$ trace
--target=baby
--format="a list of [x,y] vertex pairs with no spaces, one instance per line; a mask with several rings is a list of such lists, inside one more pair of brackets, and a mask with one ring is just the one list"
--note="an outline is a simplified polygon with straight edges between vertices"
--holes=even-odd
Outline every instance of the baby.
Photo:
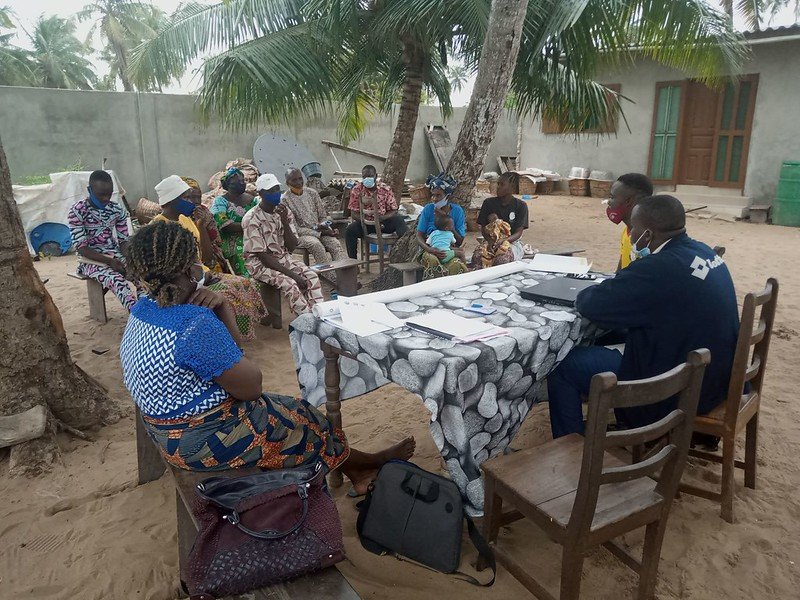
[[453,226],[453,220],[449,216],[443,215],[437,215],[434,222],[436,229],[430,233],[427,239],[427,244],[438,250],[445,252],[445,258],[440,259],[440,264],[444,264],[449,262],[456,256],[456,252],[453,247],[456,242],[454,234],[452,230]]

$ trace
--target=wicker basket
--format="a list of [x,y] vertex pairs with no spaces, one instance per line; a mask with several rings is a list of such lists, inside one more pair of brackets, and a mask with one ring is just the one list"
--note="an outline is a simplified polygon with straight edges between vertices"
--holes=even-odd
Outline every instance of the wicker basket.
[[546,195],[551,194],[554,190],[555,184],[555,180],[547,179],[543,181],[539,181],[536,185],[536,193],[542,195]]
[[140,225],[144,225],[148,223],[156,216],[162,212],[160,205],[145,198],[141,198],[136,207],[135,212],[137,220]]
[[590,191],[590,195],[595,198],[600,198],[604,199],[609,197],[612,184],[612,181],[602,180],[597,180],[589,179]]
[[413,202],[421,206],[424,206],[430,203],[431,197],[431,192],[429,188],[423,184],[419,186],[413,186],[409,188],[409,193],[411,198]]
[[528,178],[523,176],[519,178],[519,184],[518,186],[520,195],[533,195],[537,193],[537,183]]
[[476,183],[476,191],[480,193],[490,193],[491,186],[489,181],[480,179]]
[[589,180],[582,178],[575,178],[568,181],[570,195],[575,196],[588,196],[590,192]]
[[467,232],[476,232],[480,231],[480,226],[477,221],[480,212],[480,208],[468,208],[466,211],[466,216]]

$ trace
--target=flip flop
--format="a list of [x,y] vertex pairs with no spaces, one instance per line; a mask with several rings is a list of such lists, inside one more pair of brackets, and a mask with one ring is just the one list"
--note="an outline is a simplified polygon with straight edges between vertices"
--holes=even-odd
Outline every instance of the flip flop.
[[360,498],[366,496],[366,493],[360,494],[355,491],[354,487],[351,486],[347,493],[347,496],[351,498]]

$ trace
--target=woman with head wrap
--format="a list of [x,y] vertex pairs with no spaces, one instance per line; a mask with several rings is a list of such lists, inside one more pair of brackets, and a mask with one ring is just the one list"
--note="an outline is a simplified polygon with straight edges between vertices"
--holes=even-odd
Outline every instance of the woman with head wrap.
[[[468,269],[463,259],[464,255],[461,249],[466,233],[466,216],[462,207],[448,200],[457,185],[456,181],[443,172],[436,176],[431,175],[427,179],[426,184],[431,191],[431,203],[425,206],[418,220],[416,234],[418,243],[421,249],[420,263],[424,268],[423,279],[429,279],[466,272]],[[455,238],[456,256],[448,261],[448,253],[431,245],[429,239],[432,233],[437,231],[436,224],[437,217],[449,217],[450,230]]]
[[224,297],[200,285],[203,273],[196,265],[196,250],[194,237],[175,223],[157,222],[139,229],[126,250],[130,270],[145,284],[149,293],[134,305],[120,345],[120,357],[126,386],[141,412],[146,430],[166,461],[184,470],[215,471],[256,466],[266,469],[290,468],[324,462],[326,469],[339,469],[352,481],[356,494],[364,494],[381,465],[392,459],[409,460],[415,451],[414,437],[406,437],[401,442],[376,453],[365,453],[349,446],[343,431],[334,427],[324,414],[301,399],[262,392],[262,370],[240,350],[233,311]]
[[246,213],[257,204],[257,200],[252,195],[245,192],[246,185],[243,173],[238,168],[231,168],[222,176],[221,181],[222,188],[226,190],[224,194],[216,198],[212,204],[211,210],[222,238],[222,249],[224,257],[229,261],[235,273],[245,277],[249,276],[243,258],[243,231],[241,223]]
[[191,233],[196,240],[198,268],[203,270],[202,286],[221,294],[226,298],[235,315],[235,320],[241,335],[244,339],[255,339],[255,325],[268,315],[256,283],[249,278],[225,273],[213,273],[207,265],[208,261],[207,257],[213,253],[213,245],[210,240],[206,229],[196,225],[192,217],[198,209],[190,199],[194,191],[184,179],[176,175],[171,175],[160,182],[156,187],[163,213],[154,218],[153,222],[166,221],[176,222]]
[[188,199],[196,206],[191,217],[198,229],[206,231],[211,246],[209,256],[202,256],[203,262],[214,273],[229,273],[227,262],[222,251],[222,243],[220,234],[214,218],[209,209],[202,204],[202,192],[199,184],[195,179],[182,176],[181,179],[189,185],[191,189],[188,193]]

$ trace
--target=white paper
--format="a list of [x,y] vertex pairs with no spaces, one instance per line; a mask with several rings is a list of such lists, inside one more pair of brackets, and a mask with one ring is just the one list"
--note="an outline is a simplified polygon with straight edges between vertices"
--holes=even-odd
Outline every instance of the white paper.
[[387,309],[384,304],[364,303],[352,298],[340,297],[337,305],[339,312],[321,317],[324,321],[362,337],[368,336],[404,326],[404,321],[398,318]]
[[537,271],[568,274],[582,275],[587,273],[591,267],[591,263],[584,257],[565,256],[544,254],[539,253],[535,255],[530,264],[530,269]]
[[[478,284],[512,274],[530,269],[530,261],[516,261],[514,262],[466,273],[424,281],[419,283],[378,292],[358,296],[358,301],[365,303],[379,303],[388,304],[422,296],[435,296],[468,286]],[[318,319],[339,314],[339,299],[316,304],[311,311]]]
[[465,318],[446,310],[432,310],[426,314],[418,317],[413,317],[406,320],[407,323],[418,325],[456,338],[467,338],[476,336],[487,333],[496,326],[485,322],[478,318]]

